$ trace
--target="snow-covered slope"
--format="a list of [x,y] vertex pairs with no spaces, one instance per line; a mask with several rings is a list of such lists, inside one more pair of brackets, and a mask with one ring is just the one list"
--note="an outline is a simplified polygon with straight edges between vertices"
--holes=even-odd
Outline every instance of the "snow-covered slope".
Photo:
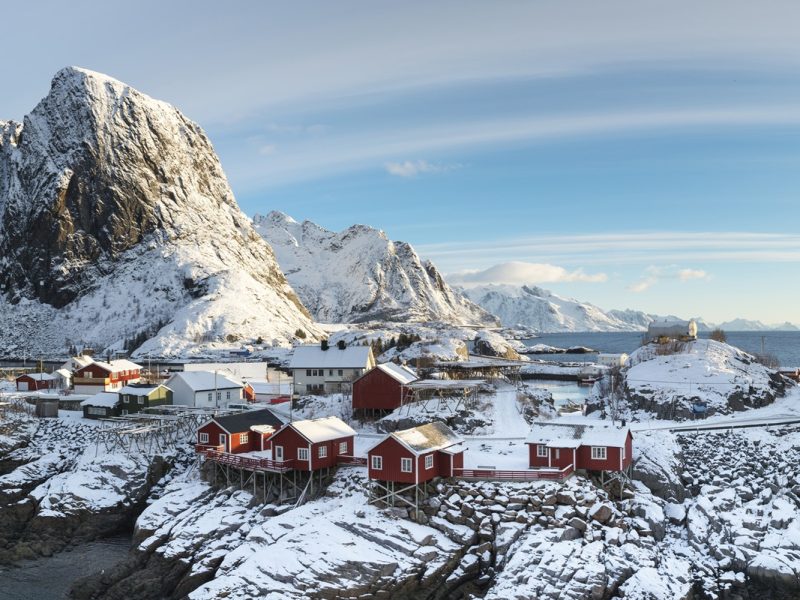
[[692,404],[696,401],[706,402],[708,414],[723,413],[766,405],[785,393],[786,383],[776,372],[757,362],[754,357],[730,345],[711,340],[701,339],[671,347],[660,345],[646,345],[636,350],[629,358],[630,367],[625,376],[626,389],[634,407],[654,412],[661,418],[686,418],[691,416]]
[[469,299],[500,318],[502,325],[509,327],[520,326],[529,327],[540,333],[598,331],[639,331],[646,330],[648,324],[653,320],[652,316],[642,312],[629,310],[605,312],[596,306],[569,298],[563,298],[541,288],[531,286],[488,285],[461,290]]
[[451,289],[430,261],[422,261],[408,243],[390,241],[382,231],[363,225],[354,225],[337,234],[308,221],[300,223],[280,212],[272,212],[266,216],[257,215],[254,219],[255,228],[271,245],[286,276],[304,303],[319,322],[353,323],[377,320],[408,322],[440,321],[458,325],[497,325],[496,320],[485,311]]
[[289,342],[297,329],[317,335],[309,315],[288,284],[269,248],[237,205],[217,157],[205,133],[172,106],[153,99],[110,77],[70,66],[55,75],[49,93],[21,123],[0,122],[0,353],[11,355],[63,352],[69,344],[89,343],[99,349],[121,346],[125,339],[156,335],[140,350],[158,355],[177,354],[258,337],[275,344]]

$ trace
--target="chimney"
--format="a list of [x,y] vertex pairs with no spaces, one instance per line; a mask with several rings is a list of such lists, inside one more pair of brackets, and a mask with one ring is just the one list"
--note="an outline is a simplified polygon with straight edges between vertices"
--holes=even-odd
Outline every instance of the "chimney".
[[337,343],[337,348],[341,350],[343,350],[346,348],[346,344],[344,340],[339,340]]
[[328,339],[322,339],[320,344],[321,350],[326,351],[329,349]]

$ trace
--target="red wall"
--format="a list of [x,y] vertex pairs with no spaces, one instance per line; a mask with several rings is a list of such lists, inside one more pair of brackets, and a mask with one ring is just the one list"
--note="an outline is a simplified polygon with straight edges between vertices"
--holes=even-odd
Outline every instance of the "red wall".
[[[343,455],[352,456],[354,444],[353,436],[349,436],[315,444],[311,444],[291,426],[286,426],[272,436],[273,460],[275,456],[275,446],[283,446],[284,452],[284,460],[295,460],[295,470],[309,470],[309,461],[300,461],[297,457],[297,448],[311,448],[311,470],[336,466],[338,459],[340,442],[346,442],[347,450]],[[327,447],[327,457],[319,458],[319,447]]]
[[[438,476],[448,477],[450,470],[449,456],[436,451],[421,455],[417,457],[393,438],[389,437],[368,452],[368,471],[370,479],[408,484],[421,483],[428,481]],[[412,472],[401,472],[401,458],[412,458]],[[383,467],[380,471],[372,468],[372,455],[383,456]],[[425,457],[433,455],[433,465],[431,469],[425,469]],[[456,457],[456,466],[463,467],[463,453],[459,453]]]
[[352,404],[354,410],[363,409],[371,409],[392,410],[401,406],[402,388],[400,383],[380,369],[374,368],[353,383]]
[[124,375],[120,372],[115,373],[113,374],[101,367],[95,363],[92,363],[75,371],[74,377],[84,378],[91,372],[93,379],[101,379],[109,378],[111,382],[126,382],[132,380],[140,379],[140,370],[133,370],[129,371]]
[[576,469],[597,470],[620,471],[620,460],[621,448],[607,447],[606,456],[608,457],[604,460],[591,459],[591,446],[582,446],[578,449]]
[[28,382],[28,391],[33,391],[40,390],[49,389],[56,384],[56,380],[37,380],[31,377],[26,375],[22,375],[16,379],[17,383],[17,388],[19,392],[19,382]]
[[[227,432],[220,427],[217,423],[212,421],[198,429],[196,438],[197,444],[206,444],[209,446],[215,446],[219,445],[219,434],[226,434],[226,447],[225,451],[228,451],[229,440],[227,438]],[[206,443],[200,441],[200,433],[209,433],[209,441]]]
[[[576,450],[575,459],[575,469],[620,471],[620,462],[621,448],[606,447],[606,460],[591,459],[591,446],[581,446]],[[555,449],[550,449],[552,453],[552,461],[548,463],[548,457],[538,457],[536,452],[537,444],[529,443],[529,463],[531,468],[547,467],[549,463],[554,467],[562,468],[572,463],[572,449],[560,449],[560,458],[556,459]],[[626,442],[625,458],[622,462],[622,469],[627,468],[632,462],[632,436],[629,432]]]

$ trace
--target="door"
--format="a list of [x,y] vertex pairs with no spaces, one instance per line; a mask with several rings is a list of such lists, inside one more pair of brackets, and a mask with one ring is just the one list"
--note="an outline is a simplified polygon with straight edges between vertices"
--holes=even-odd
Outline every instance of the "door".
[[223,451],[227,451],[227,446],[226,441],[227,443],[227,438],[226,434],[219,434],[219,445],[223,446]]
[[279,462],[283,462],[284,458],[283,446],[275,446],[275,460]]
[[29,386],[28,382],[27,382],[22,381],[18,382],[18,387],[19,391],[27,391],[29,390]]

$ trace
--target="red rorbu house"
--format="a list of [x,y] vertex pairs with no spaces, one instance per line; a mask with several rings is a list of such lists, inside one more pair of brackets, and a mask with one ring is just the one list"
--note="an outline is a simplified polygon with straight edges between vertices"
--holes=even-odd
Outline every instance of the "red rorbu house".
[[56,388],[59,380],[59,376],[46,373],[27,373],[16,378],[16,387],[17,391],[36,391]]
[[141,366],[124,359],[107,362],[99,361],[93,361],[75,371],[73,377],[73,384],[75,393],[82,394],[94,394],[105,391],[117,391],[126,385],[139,382],[141,378]]
[[390,411],[399,407],[411,398],[411,391],[404,386],[419,379],[417,374],[412,368],[392,363],[387,363],[378,365],[361,376],[352,383],[352,405],[353,411]]
[[567,469],[628,474],[632,461],[632,434],[628,428],[602,424],[548,423],[537,422],[533,424],[533,428],[526,441],[529,447],[529,460],[531,469]]
[[433,422],[420,426],[391,433],[368,451],[368,459],[369,479],[407,484],[418,484],[426,482],[436,477],[452,477],[455,470],[463,468],[463,451],[462,440],[443,422]]
[[249,410],[231,415],[215,417],[200,427],[197,431],[197,451],[214,450],[235,454],[254,451],[262,451],[271,449],[271,438],[285,423],[269,409],[261,410]]
[[295,421],[287,424],[272,436],[272,460],[279,462],[293,460],[294,469],[301,471],[315,471],[336,466],[341,456],[353,457],[355,431],[337,417],[327,417],[318,419]]

